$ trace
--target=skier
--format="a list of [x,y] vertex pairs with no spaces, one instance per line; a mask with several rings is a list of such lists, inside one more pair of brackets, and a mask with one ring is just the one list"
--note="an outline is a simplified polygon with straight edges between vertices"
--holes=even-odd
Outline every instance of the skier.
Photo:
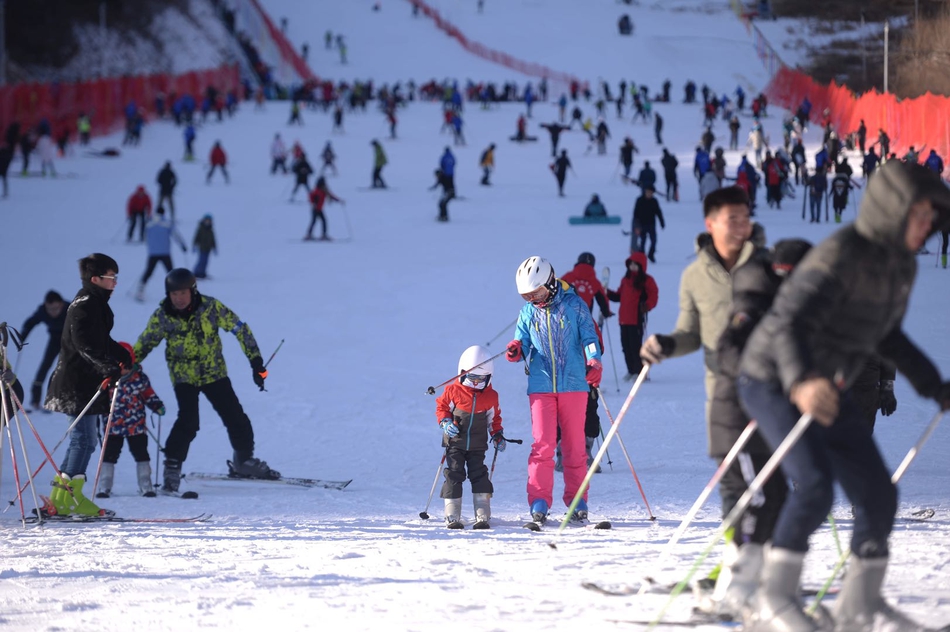
[[644,186],[641,194],[636,201],[633,213],[633,222],[631,234],[631,253],[638,252],[645,252],[646,238],[650,237],[650,248],[647,256],[650,261],[655,263],[656,237],[656,221],[659,220],[661,228],[665,229],[665,221],[658,202],[654,196],[655,188],[651,186]]
[[602,155],[606,153],[606,142],[608,138],[610,138],[609,130],[604,120],[601,118],[597,126],[595,134],[598,154]]
[[452,123],[453,135],[453,144],[457,146],[463,146],[466,144],[462,129],[463,125],[463,121],[458,111],[453,113]]
[[492,355],[483,347],[475,345],[466,349],[460,356],[458,366],[459,379],[448,384],[436,401],[436,418],[443,433],[442,443],[445,450],[444,482],[440,494],[444,501],[444,514],[447,527],[453,529],[463,528],[461,521],[462,485],[466,478],[470,481],[476,522],[474,528],[488,528],[491,515],[490,500],[494,490],[485,461],[485,455],[490,443],[499,453],[506,449],[498,395],[490,383],[493,371]]
[[479,165],[483,170],[483,176],[479,184],[486,186],[490,186],[490,176],[494,168],[494,156],[495,144],[491,143],[483,152],[480,158]]
[[194,155],[193,146],[196,136],[195,129],[192,123],[189,122],[186,127],[183,133],[184,136],[185,148],[184,160],[189,162],[194,160]]
[[[778,288],[812,246],[799,238],[778,241],[771,250],[757,248],[746,264],[736,269],[733,275],[733,292],[731,314],[715,349],[716,373],[713,395],[709,405],[709,453],[720,466],[750,422],[739,401],[737,386],[740,358],[749,336],[771,305]],[[765,486],[728,540],[712,598],[720,614],[739,616],[757,586],[763,563],[764,546],[771,538],[776,520],[787,495],[788,488],[781,476],[774,476]],[[771,450],[757,431],[750,438],[730,467],[724,472],[719,485],[723,519],[731,512],[756,473],[760,472],[771,456]]]
[[199,223],[193,241],[193,250],[198,253],[198,256],[194,272],[195,277],[202,279],[207,278],[207,266],[211,253],[217,254],[216,241],[215,235],[213,229],[213,220],[211,214],[205,214]]
[[564,197],[563,188],[566,177],[567,171],[569,168],[573,174],[574,172],[571,163],[567,156],[567,149],[561,151],[561,155],[557,159],[550,167],[554,174],[558,183],[559,196]]
[[324,171],[328,168],[332,170],[334,176],[339,175],[335,163],[336,155],[332,148],[330,140],[329,142],[328,140],[321,155],[323,162],[319,176],[324,175]]
[[[817,170],[808,180],[808,190],[810,205],[810,223],[820,223],[821,207],[827,191],[828,185],[827,177],[823,170]],[[836,209],[836,221],[838,221],[838,213]]]
[[156,181],[159,186],[159,190],[157,202],[157,206],[165,206],[166,203],[172,219],[175,217],[175,209],[173,196],[174,190],[177,184],[177,177],[172,168],[170,161],[167,161],[158,174]]
[[667,200],[679,201],[678,190],[678,182],[677,169],[679,164],[677,159],[674,155],[670,154],[666,148],[664,148],[661,163],[664,170],[664,175],[666,187],[666,196]]
[[864,157],[862,167],[865,180],[869,179],[880,163],[880,159],[875,152],[873,146],[869,148],[868,152]]
[[42,323],[46,325],[49,335],[49,339],[35,377],[31,387],[30,407],[34,410],[40,410],[42,390],[47,374],[59,355],[61,347],[61,340],[66,318],[67,305],[63,298],[58,292],[51,290],[46,293],[43,302],[30,317],[26,319],[20,330],[22,342],[26,341],[31,331],[38,325]]
[[563,131],[567,131],[570,127],[561,125],[556,122],[546,124],[541,124],[540,127],[548,131],[550,137],[552,150],[552,156],[556,158],[560,135]]
[[36,145],[36,150],[40,158],[41,164],[41,173],[44,178],[48,167],[51,174],[55,178],[57,174],[54,165],[55,145],[49,133],[40,135]]
[[449,221],[448,214],[448,203],[455,198],[455,190],[452,178],[444,173],[441,169],[435,169],[436,182],[427,190],[433,190],[438,187],[442,186],[443,192],[438,202],[439,213],[437,220],[443,222]]
[[656,307],[658,300],[658,288],[654,278],[647,273],[647,258],[643,252],[634,252],[625,261],[625,274],[622,278],[617,290],[607,290],[607,297],[612,301],[620,303],[618,320],[620,328],[621,344],[627,371],[623,379],[627,381],[635,379],[643,368],[640,353],[647,321],[647,313]]
[[807,172],[805,150],[801,139],[800,138],[795,141],[791,151],[791,161],[795,170],[795,184],[799,184],[801,174],[801,183],[804,184],[807,178]]
[[144,185],[139,185],[127,202],[127,216],[129,223],[127,238],[128,243],[132,241],[137,223],[139,226],[139,242],[144,241],[145,235],[146,221],[151,218],[152,203],[150,198],[145,189]]
[[620,162],[624,169],[623,174],[625,181],[630,177],[630,173],[634,160],[634,154],[640,152],[630,137],[626,137],[620,148]]
[[144,497],[156,497],[151,480],[152,472],[150,465],[151,459],[148,450],[148,438],[146,422],[146,406],[160,416],[164,416],[166,412],[164,404],[152,387],[149,379],[135,359],[133,348],[126,342],[119,343],[130,355],[132,364],[124,369],[122,373],[123,377],[115,387],[118,391],[112,415],[112,424],[108,435],[103,438],[105,442],[101,472],[96,498],[110,498],[114,481],[115,466],[120,455],[123,443],[127,441],[129,449],[136,463],[136,475],[139,492]]
[[373,173],[372,188],[388,188],[381,176],[381,171],[388,161],[385,153],[380,143],[374,139],[371,143],[374,149],[374,168]]
[[[595,269],[595,258],[592,253],[586,252],[580,254],[574,268],[563,276],[563,280],[571,286],[593,314],[594,301],[598,303],[603,318],[613,317],[605,289],[598,278]],[[592,452],[594,442],[601,432],[600,419],[598,413],[599,398],[597,389],[589,385],[584,430],[588,469],[592,465],[594,460]],[[557,438],[555,471],[563,472],[563,457],[560,444],[560,429]],[[603,341],[600,329],[595,322],[600,348],[603,349]],[[600,473],[601,469],[599,465],[594,473]]]
[[132,365],[128,352],[110,337],[114,322],[114,316],[108,302],[116,286],[119,267],[115,260],[103,253],[95,253],[79,260],[79,268],[82,286],[67,310],[60,356],[51,377],[44,406],[47,410],[63,413],[72,419],[85,410],[85,414],[71,430],[68,449],[54,481],[46,510],[61,515],[105,516],[114,513],[100,508],[83,494],[86,468],[97,445],[97,428],[101,415],[108,414],[110,406],[108,398],[101,395],[85,409],[99,389],[108,389],[120,376],[123,368]]
[[[883,459],[851,395],[851,388],[868,358],[876,353],[894,364],[922,396],[935,399],[942,410],[950,409],[950,383],[943,382],[936,368],[905,334],[902,325],[916,270],[915,255],[931,233],[950,225],[950,196],[945,185],[925,167],[890,161],[871,180],[856,221],[817,245],[782,286],[769,312],[752,334],[742,357],[738,389],[745,410],[756,420],[766,441],[774,450],[801,417],[816,420],[781,461],[783,476],[795,482],[796,493],[789,495],[779,517],[762,573],[762,579],[743,628],[817,631],[818,625],[800,609],[799,584],[810,535],[822,524],[834,501],[834,482],[840,484],[855,507],[850,566],[831,615],[838,630],[865,630],[876,617],[895,629],[921,629],[884,602],[881,592],[889,556],[888,541],[897,507],[897,492]],[[836,300],[846,292],[850,300]]]
[[[525,260],[516,271],[516,282],[519,293],[526,302],[519,314],[514,338],[506,347],[506,358],[511,362],[519,362],[526,357],[529,367],[528,394],[530,403],[533,441],[528,467],[528,500],[533,522],[543,524],[553,503],[553,462],[558,426],[561,430],[564,486],[563,501],[569,506],[580,487],[585,472],[584,429],[585,408],[590,386],[598,387],[602,375],[601,352],[595,327],[590,311],[568,283],[556,278],[551,263],[534,255]],[[586,523],[588,512],[586,489],[570,519]],[[561,323],[553,330],[552,323]]]
[[931,149],[929,154],[924,163],[924,166],[933,171],[939,176],[941,176],[944,170],[944,163],[940,156],[937,154],[935,149]]
[[331,131],[335,133],[344,133],[343,121],[344,113],[343,109],[341,105],[337,104],[334,110],[333,117],[333,126]]
[[846,173],[837,173],[833,179],[831,184],[832,202],[835,215],[835,223],[841,223],[843,211],[847,208],[849,193],[854,187]]
[[211,166],[206,179],[206,183],[210,184],[211,178],[214,172],[220,167],[226,182],[226,184],[229,183],[229,176],[226,169],[227,157],[219,141],[216,141],[210,153],[209,160]]
[[89,143],[91,131],[91,123],[89,117],[84,112],[80,112],[77,121],[77,130],[79,134],[80,144],[82,146],[87,146]]
[[179,245],[183,253],[187,253],[187,245],[178,232],[173,220],[166,220],[164,208],[159,206],[156,210],[156,215],[148,224],[146,230],[148,256],[146,269],[140,281],[135,299],[141,302],[145,300],[145,286],[158,263],[162,263],[167,272],[172,270],[171,254],[171,243],[173,238]]
[[650,188],[656,191],[656,183],[657,177],[656,173],[652,168],[649,161],[645,161],[643,167],[638,174],[637,183],[642,189]]
[[0,145],[0,180],[2,180],[3,190],[2,197],[4,198],[8,197],[8,170],[13,158],[14,147],[8,143]]
[[165,339],[166,343],[165,355],[178,404],[178,416],[166,441],[162,492],[176,494],[180,485],[182,465],[199,428],[199,394],[204,394],[220,417],[227,431],[233,451],[233,460],[228,462],[229,476],[240,478],[279,479],[280,475],[254,456],[254,435],[252,426],[235,393],[228,377],[218,330],[222,329],[235,335],[251,365],[254,383],[263,391],[267,372],[256,341],[248,325],[219,300],[199,293],[194,275],[188,269],[176,268],[167,275],[165,281],[166,297],[152,315],[134,347],[136,357],[143,363],[150,352]]
[[738,134],[741,127],[740,121],[736,115],[733,115],[729,122],[730,137],[729,146],[729,150],[738,150]]
[[309,190],[309,176],[314,172],[304,152],[302,152],[294,160],[291,170],[296,179],[289,201],[294,202],[296,192],[299,188],[303,188],[306,195]]
[[440,158],[439,168],[453,190],[455,189],[454,180],[454,170],[456,162],[455,158],[448,146],[446,146],[442,155]]
[[322,234],[320,240],[327,241],[330,239],[327,234],[327,223],[326,218],[323,212],[323,206],[327,200],[338,202],[345,206],[345,201],[335,196],[329,190],[325,178],[321,175],[317,181],[314,190],[310,193],[311,211],[311,220],[305,240],[313,240],[313,230],[318,219],[322,222]]
[[271,152],[272,162],[270,171],[273,176],[277,171],[279,168],[283,174],[287,174],[286,160],[287,156],[287,151],[279,133],[276,133],[271,146]]
[[663,144],[662,138],[663,120],[658,112],[655,116],[654,129],[657,146]]
[[303,126],[303,122],[300,113],[300,106],[298,100],[292,100],[291,111],[289,120],[287,124],[288,126],[297,123],[298,125]]

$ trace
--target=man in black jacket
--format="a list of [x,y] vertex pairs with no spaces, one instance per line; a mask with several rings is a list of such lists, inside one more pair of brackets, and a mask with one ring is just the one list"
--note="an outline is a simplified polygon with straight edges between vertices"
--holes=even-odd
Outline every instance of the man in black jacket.
[[57,513],[65,515],[74,514],[101,516],[107,513],[83,495],[86,468],[97,446],[97,427],[101,415],[108,415],[110,407],[109,397],[102,393],[121,376],[122,366],[132,367],[130,355],[110,335],[115,319],[108,302],[117,283],[118,264],[110,257],[99,252],[79,260],[82,287],[67,310],[58,363],[50,379],[45,405],[46,409],[75,417],[89,405],[84,415],[76,420],[64,460],[60,467],[61,475],[55,477],[50,500]]
[[653,186],[644,186],[642,195],[636,200],[633,217],[631,252],[645,252],[646,238],[650,237],[650,248],[647,255],[650,262],[655,263],[656,237],[656,221],[659,220],[661,228],[665,229],[665,221],[658,202],[654,196],[655,190]]
[[877,615],[892,619],[899,629],[912,629],[909,622],[884,604],[881,592],[888,560],[888,541],[897,507],[897,494],[886,465],[853,398],[853,386],[869,358],[876,354],[895,364],[922,396],[935,399],[942,410],[950,409],[950,383],[944,382],[934,365],[901,329],[917,268],[915,253],[931,234],[950,225],[950,192],[937,176],[922,166],[890,161],[871,178],[857,220],[814,247],[780,289],[770,310],[751,336],[742,357],[738,389],[746,412],[758,421],[760,432],[774,450],[798,422],[814,421],[783,458],[781,471],[796,484],[796,492],[788,497],[775,528],[772,546],[766,557],[762,580],[744,628],[755,630],[818,630],[816,623],[802,611],[798,590],[809,537],[823,522],[834,502],[834,482],[839,483],[856,509],[851,543],[852,561],[834,609],[836,629],[860,629]]
[[661,160],[661,164],[663,168],[666,185],[666,197],[668,201],[671,200],[678,201],[678,179],[677,175],[678,161],[676,157],[668,152],[664,147]]
[[42,323],[46,325],[49,333],[49,340],[31,388],[31,408],[35,410],[40,408],[40,403],[43,383],[56,358],[60,352],[62,335],[66,318],[66,304],[62,296],[57,292],[50,290],[45,296],[43,304],[25,321],[20,333],[24,342],[32,330],[38,325]]
[[[158,174],[157,181],[159,188],[157,207],[169,208],[171,219],[174,220],[175,216],[175,208],[173,198],[174,189],[177,184],[177,179],[176,175],[172,169],[170,161],[166,161],[165,165]],[[167,200],[167,206],[164,204]]]

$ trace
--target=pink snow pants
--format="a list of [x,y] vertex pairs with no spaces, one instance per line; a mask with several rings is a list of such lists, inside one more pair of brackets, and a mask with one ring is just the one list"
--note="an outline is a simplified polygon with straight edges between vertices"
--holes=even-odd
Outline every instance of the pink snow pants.
[[[578,490],[587,470],[586,448],[584,430],[588,391],[559,393],[535,393],[529,395],[533,442],[528,463],[527,493],[529,506],[537,499],[545,500],[549,508],[553,506],[554,460],[557,442],[557,427],[561,427],[561,447],[564,483],[563,503],[569,506]],[[586,489],[583,498],[587,500]]]

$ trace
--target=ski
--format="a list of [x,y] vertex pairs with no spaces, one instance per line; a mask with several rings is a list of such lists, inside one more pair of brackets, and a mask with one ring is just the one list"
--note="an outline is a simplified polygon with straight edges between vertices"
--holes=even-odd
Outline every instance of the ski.
[[221,474],[197,472],[192,472],[183,477],[193,480],[236,481],[276,484],[284,484],[309,488],[316,487],[320,487],[328,489],[343,490],[353,481],[351,480],[340,481],[305,478],[287,477],[282,477],[278,479],[266,479],[233,477],[226,474]]
[[[657,625],[663,627],[685,627],[702,629],[707,626],[736,630],[741,630],[742,626],[741,622],[735,621],[727,621],[719,620],[713,616],[694,616],[687,620],[664,620]],[[652,626],[654,621],[646,620],[625,620],[611,619],[610,622],[633,625]]]
[[[619,596],[623,597],[640,594],[640,586],[631,584],[619,584],[613,585],[594,582],[581,582],[582,588],[607,596]],[[669,595],[678,584],[662,584],[655,582],[650,582],[645,594]],[[820,591],[819,587],[802,587],[799,594],[803,597],[815,597]],[[831,586],[826,594],[833,595],[838,594],[840,586]],[[694,595],[693,591],[683,591],[682,595]]]
[[60,524],[79,524],[83,525],[105,523],[149,523],[164,524],[205,522],[213,518],[211,513],[203,513],[195,516],[180,518],[131,518],[116,516],[61,516],[57,515],[45,517],[41,520],[35,516],[26,517],[27,524],[53,523]]

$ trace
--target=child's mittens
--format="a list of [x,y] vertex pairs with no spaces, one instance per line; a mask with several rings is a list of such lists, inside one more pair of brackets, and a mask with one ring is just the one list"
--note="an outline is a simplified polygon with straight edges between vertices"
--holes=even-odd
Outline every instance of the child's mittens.
[[491,440],[494,445],[495,449],[499,452],[504,452],[506,448],[507,442],[503,435],[503,431],[500,431],[493,435],[492,434]]
[[165,416],[166,414],[166,409],[164,405],[161,405],[157,408],[156,413],[160,416]]
[[456,437],[459,433],[459,427],[455,424],[454,420],[446,418],[441,421],[440,425],[444,433],[447,437],[452,438]]

